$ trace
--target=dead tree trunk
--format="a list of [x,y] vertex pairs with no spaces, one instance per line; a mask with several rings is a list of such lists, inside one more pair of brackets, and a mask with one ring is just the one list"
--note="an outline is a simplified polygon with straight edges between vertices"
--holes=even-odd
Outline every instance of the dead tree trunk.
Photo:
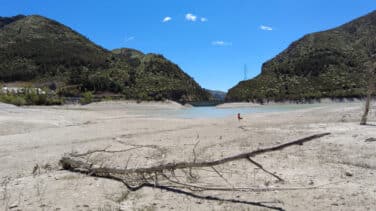
[[360,125],[366,125],[367,123],[367,119],[370,107],[371,95],[371,91],[369,87],[367,94],[367,97],[365,107],[365,109],[361,119]]
[[283,144],[275,146],[268,148],[260,149],[253,151],[232,156],[212,161],[194,162],[189,162],[169,163],[161,165],[151,167],[143,168],[124,169],[103,167],[94,165],[93,163],[89,163],[87,160],[83,159],[81,155],[74,154],[70,154],[61,158],[60,163],[64,169],[69,170],[75,172],[79,172],[88,174],[92,175],[93,174],[158,174],[165,171],[172,171],[180,169],[200,168],[207,167],[212,167],[230,162],[244,159],[249,161],[250,158],[264,153],[282,150],[289,147],[296,145],[302,145],[307,142],[329,135],[331,133],[321,133],[323,134],[318,134],[307,137]]
[[[373,92],[375,92],[375,84],[376,76],[375,78],[376,72],[376,68],[373,70],[369,71],[369,78],[367,91],[367,95],[364,112],[361,119],[360,125],[366,125],[367,123],[367,118],[369,113],[371,100]],[[376,64],[374,64],[375,65],[376,67]]]

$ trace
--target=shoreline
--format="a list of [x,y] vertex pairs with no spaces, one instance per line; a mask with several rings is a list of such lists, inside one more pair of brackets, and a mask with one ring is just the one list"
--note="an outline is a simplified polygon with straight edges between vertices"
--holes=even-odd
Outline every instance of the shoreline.
[[[360,103],[365,102],[365,98],[340,98],[336,99],[328,98],[319,99],[302,101],[290,100],[292,101],[268,101],[264,103],[244,102],[224,102],[220,104],[211,106],[195,106],[189,103],[182,104],[179,102],[170,100],[158,101],[149,101],[127,100],[105,100],[82,105],[78,103],[68,103],[60,105],[31,105],[19,106],[7,103],[0,102],[0,106],[5,107],[7,104],[7,107],[13,106],[20,107],[46,107],[44,108],[53,107],[76,107],[80,106],[85,107],[99,107],[107,105],[112,105],[137,106],[141,107],[146,106],[158,106],[167,108],[182,109],[190,108],[195,107],[205,107],[228,108],[249,108],[262,106],[273,105],[293,105],[316,104],[326,104],[349,103]],[[371,98],[371,103],[376,102],[376,97]]]
[[[252,107],[262,106],[275,105],[299,105],[320,104],[324,104],[322,105],[329,104],[339,104],[343,103],[347,104],[356,103],[364,103],[366,99],[354,98],[335,99],[327,98],[323,98],[321,99],[303,102],[295,101],[281,101],[283,102],[275,101],[269,101],[265,103],[260,104],[262,103],[244,102],[226,102],[222,104],[216,106],[216,107],[221,108],[233,108]],[[376,97],[375,97],[371,99],[371,103],[376,103]]]

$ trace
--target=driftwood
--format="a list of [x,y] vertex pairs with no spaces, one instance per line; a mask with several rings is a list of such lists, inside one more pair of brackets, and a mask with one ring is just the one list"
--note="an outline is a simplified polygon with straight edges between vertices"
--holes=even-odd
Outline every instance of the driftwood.
[[165,171],[170,171],[180,169],[200,168],[205,167],[211,167],[243,159],[249,160],[249,158],[262,154],[266,153],[280,150],[296,145],[302,145],[307,142],[329,135],[331,133],[321,133],[323,134],[318,134],[307,137],[294,141],[272,147],[268,148],[260,149],[250,152],[236,155],[228,157],[213,161],[195,162],[189,162],[169,163],[157,166],[145,168],[120,169],[116,168],[98,167],[90,163],[88,163],[79,158],[81,156],[75,156],[75,154],[71,154],[62,158],[60,162],[64,169],[77,172],[86,173],[102,173],[125,174],[151,174],[160,172]]
[[[228,201],[228,202],[248,204],[277,210],[284,210],[281,208],[268,205],[258,202],[253,202],[224,199],[208,196],[202,196],[183,190],[184,189],[188,189],[192,191],[213,190],[232,191],[230,190],[236,191],[238,189],[234,187],[228,188],[218,188],[197,186],[180,182],[175,175],[175,171],[180,170],[186,173],[187,177],[190,175],[193,168],[197,168],[201,169],[207,167],[211,168],[217,174],[228,184],[231,185],[227,179],[214,167],[225,164],[229,162],[244,160],[248,161],[262,170],[267,173],[278,179],[278,181],[283,181],[283,179],[271,172],[265,169],[263,166],[252,159],[253,157],[270,152],[278,151],[290,147],[303,144],[310,141],[329,135],[331,133],[321,133],[276,146],[256,150],[212,161],[206,161],[198,162],[196,159],[196,154],[195,149],[198,143],[197,141],[193,150],[194,154],[194,162],[187,162],[169,163],[150,167],[140,168],[124,168],[124,169],[99,166],[89,162],[88,160],[84,158],[87,155],[98,152],[105,153],[110,153],[123,152],[119,151],[96,150],[81,154],[73,153],[69,154],[61,158],[60,163],[64,170],[86,174],[90,176],[106,178],[122,182],[130,191],[136,191],[144,187],[158,188],[158,189],[171,191],[175,193],[182,194],[196,198],[211,200]],[[160,178],[168,182],[176,185],[163,185],[159,184]]]

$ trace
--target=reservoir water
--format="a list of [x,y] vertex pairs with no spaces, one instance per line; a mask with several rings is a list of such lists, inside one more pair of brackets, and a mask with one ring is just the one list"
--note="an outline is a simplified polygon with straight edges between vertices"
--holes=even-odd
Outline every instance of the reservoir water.
[[163,108],[155,109],[151,109],[139,108],[135,107],[130,109],[130,113],[135,115],[157,117],[167,117],[190,118],[219,118],[232,116],[236,116],[238,113],[243,114],[255,113],[276,112],[281,112],[294,110],[298,110],[307,108],[311,108],[323,106],[323,104],[287,104],[285,105],[267,105],[250,107],[234,108],[218,108],[214,106],[202,107],[195,107],[180,109],[161,109]]

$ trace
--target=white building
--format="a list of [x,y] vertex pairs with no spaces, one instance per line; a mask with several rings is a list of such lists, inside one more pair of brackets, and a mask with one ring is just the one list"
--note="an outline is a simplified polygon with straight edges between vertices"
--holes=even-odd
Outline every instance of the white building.
[[1,92],[1,93],[6,94],[24,94],[26,92],[34,92],[40,95],[42,95],[46,94],[46,92],[39,88],[32,88],[16,87],[2,87]]

